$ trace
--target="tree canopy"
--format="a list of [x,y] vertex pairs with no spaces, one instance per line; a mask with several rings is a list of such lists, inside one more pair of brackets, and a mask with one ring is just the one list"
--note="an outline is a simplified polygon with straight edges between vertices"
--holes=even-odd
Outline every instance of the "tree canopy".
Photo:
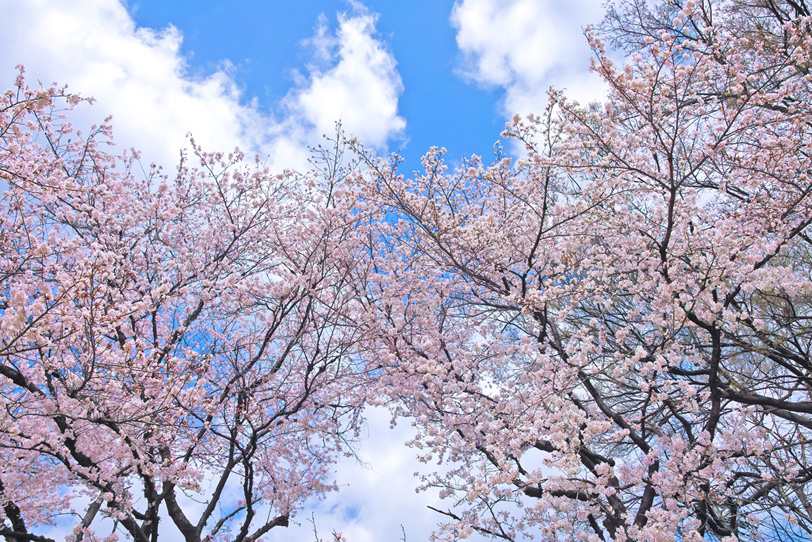
[[384,403],[417,425],[426,487],[437,487],[448,500],[436,540],[458,540],[476,532],[495,539],[599,541],[798,540],[812,535],[811,466],[806,454],[812,428],[812,201],[812,17],[804,0],[617,1],[601,25],[585,33],[595,53],[593,65],[609,89],[605,101],[582,106],[551,90],[546,111],[511,122],[504,133],[523,147],[516,159],[501,155],[491,164],[476,155],[456,167],[447,165],[439,148],[423,157],[423,171],[403,175],[396,155],[382,160],[351,138],[320,152],[312,172],[273,174],[240,154],[206,153],[192,142],[175,172],[143,167],[135,152],[114,156],[103,145],[112,138],[107,123],[81,135],[64,117],[80,99],[57,88],[29,89],[21,77],[0,103],[0,178],[6,185],[0,204],[0,465],[0,534],[10,541],[47,540],[39,530],[67,512],[74,520],[73,540],[91,540],[104,517],[127,539],[156,542],[164,514],[189,542],[214,539],[258,540],[272,528],[284,526],[307,499],[333,489],[331,463],[352,447],[365,403]]

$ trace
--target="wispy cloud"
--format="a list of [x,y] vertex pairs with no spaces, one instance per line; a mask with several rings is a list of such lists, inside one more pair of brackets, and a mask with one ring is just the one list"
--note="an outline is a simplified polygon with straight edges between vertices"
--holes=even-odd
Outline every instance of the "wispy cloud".
[[325,70],[314,65],[304,85],[292,91],[285,101],[290,111],[313,126],[318,133],[331,133],[335,120],[340,119],[343,125],[367,144],[379,148],[384,147],[388,140],[402,133],[406,125],[405,120],[397,114],[398,98],[403,88],[394,57],[382,41],[376,38],[375,27],[377,16],[355,2],[351,13],[338,14],[338,31],[332,36],[327,29],[326,20],[322,18],[312,43],[317,53],[313,56],[328,66]]
[[456,30],[456,41],[464,59],[463,76],[483,85],[503,87],[506,92],[503,107],[506,117],[517,113],[539,113],[545,106],[547,89],[551,86],[567,89],[570,96],[585,102],[599,98],[603,92],[599,78],[588,71],[589,48],[583,35],[583,26],[600,21],[603,14],[600,0],[458,0],[452,9],[451,22]]
[[[416,460],[416,450],[405,447],[405,442],[413,438],[416,431],[405,422],[393,429],[389,427],[390,413],[383,407],[367,408],[369,438],[361,443],[359,451],[360,462],[353,458],[346,458],[339,463],[337,482],[340,490],[327,495],[324,501],[314,504],[313,508],[301,512],[286,530],[272,530],[268,537],[269,542],[313,542],[315,538],[313,534],[314,522],[320,538],[326,541],[332,540],[331,531],[341,532],[349,542],[363,542],[398,541],[421,542],[429,540],[432,532],[445,517],[429,509],[428,505],[441,509],[448,509],[453,503],[440,499],[438,489],[417,493],[414,488],[420,483],[413,473],[446,468],[435,464],[426,465]],[[475,534],[468,539],[472,542],[485,542],[484,537]]]

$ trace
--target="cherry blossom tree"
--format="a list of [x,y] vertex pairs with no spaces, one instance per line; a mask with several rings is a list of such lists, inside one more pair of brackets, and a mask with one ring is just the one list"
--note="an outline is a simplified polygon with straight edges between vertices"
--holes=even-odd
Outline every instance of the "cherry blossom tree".
[[[354,143],[366,169],[342,171],[337,146],[316,175],[273,175],[235,155],[206,154],[194,145],[171,175],[155,167],[143,171],[134,152],[116,158],[101,148],[111,137],[107,124],[79,135],[59,113],[79,100],[59,89],[29,90],[21,80],[0,104],[1,221],[0,387],[0,534],[10,541],[48,540],[48,525],[73,526],[73,541],[115,537],[154,542],[169,524],[187,540],[257,540],[271,528],[286,525],[304,499],[332,489],[329,466],[352,438],[365,400],[385,401],[416,424],[422,460],[447,464],[422,479],[450,499],[437,540],[458,540],[475,532],[499,539],[604,541],[797,540],[811,535],[812,339],[812,161],[812,19],[804,0],[670,0],[654,5],[643,0],[619,0],[601,27],[587,33],[595,52],[594,66],[611,91],[604,103],[582,106],[553,91],[545,114],[514,120],[505,132],[526,149],[518,161],[500,155],[490,166],[476,156],[451,170],[437,148],[423,158],[423,171],[407,177],[398,172],[399,159],[378,160]],[[620,66],[610,57],[619,50],[628,56]]]
[[114,157],[105,146],[112,140],[108,123],[83,134],[74,130],[64,114],[82,100],[57,88],[29,89],[20,76],[15,87],[0,100],[0,179],[4,185],[0,205],[0,535],[9,541],[48,541],[52,532],[70,532],[70,541],[125,539],[155,542],[160,534],[187,540],[258,540],[273,527],[286,526],[304,500],[333,489],[330,466],[353,439],[368,379],[357,355],[360,327],[348,325],[346,305],[355,302],[345,294],[350,268],[337,262],[353,232],[348,213],[336,206],[333,178],[269,173],[258,163],[248,166],[243,154],[206,154],[193,144],[171,175],[157,167],[143,168],[136,152]]
[[[800,540],[812,535],[812,448],[812,304],[812,159],[812,19],[804,0],[671,0],[654,5],[641,0],[625,0],[615,6],[601,28],[586,32],[595,52],[594,67],[611,90],[605,102],[584,107],[553,91],[544,115],[513,119],[505,134],[523,144],[526,154],[515,162],[503,156],[489,166],[476,157],[451,170],[437,148],[424,157],[424,170],[407,177],[398,172],[399,159],[380,160],[358,148],[373,173],[358,183],[359,198],[378,211],[381,220],[370,225],[368,255],[379,274],[362,283],[370,304],[377,307],[378,358],[387,368],[382,383],[396,410],[413,418],[423,459],[448,464],[423,478],[426,487],[438,487],[451,502],[437,540],[459,540],[475,531],[497,539],[686,541],[709,540]],[[602,38],[629,55],[620,66],[609,57]]]

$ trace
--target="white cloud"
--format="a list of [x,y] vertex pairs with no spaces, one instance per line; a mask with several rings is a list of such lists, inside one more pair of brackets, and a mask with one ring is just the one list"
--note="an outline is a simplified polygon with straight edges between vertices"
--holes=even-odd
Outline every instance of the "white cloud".
[[308,156],[307,145],[317,143],[322,133],[333,133],[335,121],[342,119],[345,129],[362,137],[369,144],[381,149],[405,127],[405,121],[397,115],[398,96],[403,88],[392,55],[375,36],[375,17],[358,4],[353,4],[350,13],[339,15],[339,32],[333,37],[324,29],[322,37],[336,44],[327,67],[303,79],[277,107],[278,117],[263,116],[252,103],[246,103],[229,72],[234,69],[226,62],[212,75],[192,77],[180,49],[182,34],[172,26],[159,30],[138,28],[119,0],[0,0],[0,10],[4,15],[4,31],[0,35],[0,80],[12,84],[15,64],[25,64],[29,79],[69,84],[72,91],[97,98],[97,105],[87,114],[96,121],[111,113],[118,144],[142,150],[145,159],[169,165],[174,163],[189,131],[208,150],[229,150],[236,146],[268,157],[271,167],[304,167]]
[[503,106],[505,115],[540,113],[546,104],[546,92],[549,87],[566,88],[568,96],[583,101],[598,99],[603,93],[603,87],[598,77],[587,70],[591,53],[583,34],[583,26],[600,21],[603,14],[600,0],[457,0],[452,10],[451,21],[457,32],[456,38],[457,44],[464,57],[463,75],[481,84],[502,87],[507,91]]
[[398,97],[403,88],[393,56],[375,36],[376,17],[357,3],[353,3],[353,13],[338,15],[339,27],[336,36],[329,36],[324,19],[320,20],[316,36],[311,42],[316,46],[318,59],[331,65],[328,70],[322,71],[314,67],[306,86],[288,97],[288,106],[317,128],[318,133],[329,133],[334,130],[334,122],[339,118],[343,125],[368,145],[381,148],[392,135],[401,133],[405,127],[405,120],[397,114]]
[[[399,542],[405,537],[406,542],[424,542],[429,540],[432,531],[445,517],[429,509],[428,505],[441,509],[448,509],[452,503],[440,499],[438,490],[416,493],[415,488],[420,482],[413,474],[418,471],[424,472],[440,468],[436,464],[426,465],[419,462],[414,449],[405,447],[405,443],[414,436],[415,430],[405,421],[393,429],[389,428],[390,414],[384,407],[367,408],[365,414],[368,420],[369,439],[362,442],[358,453],[362,464],[352,457],[339,461],[337,482],[340,488],[338,492],[329,494],[323,502],[313,503],[313,508],[300,513],[288,528],[272,530],[268,536],[269,542],[315,542],[312,520],[316,525],[320,538],[327,542],[332,540],[331,531],[342,532],[348,542]],[[484,542],[485,538],[475,534],[468,539],[472,542]]]

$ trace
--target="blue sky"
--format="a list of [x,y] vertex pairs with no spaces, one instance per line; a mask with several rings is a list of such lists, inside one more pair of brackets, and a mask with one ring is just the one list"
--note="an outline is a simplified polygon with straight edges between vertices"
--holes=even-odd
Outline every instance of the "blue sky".
[[[548,86],[566,87],[570,95],[582,101],[601,98],[602,86],[587,69],[589,52],[582,34],[583,26],[601,19],[601,0],[244,0],[238,1],[192,0],[0,0],[0,81],[6,89],[12,85],[18,64],[24,64],[29,81],[69,83],[71,91],[96,98],[95,106],[79,108],[71,118],[76,126],[97,123],[110,114],[119,146],[141,149],[144,160],[172,168],[189,132],[207,150],[229,150],[236,146],[259,155],[274,169],[307,167],[308,146],[321,142],[321,133],[332,132],[336,119],[379,153],[401,150],[409,170],[432,145],[447,147],[452,162],[474,153],[489,159],[501,131],[514,113],[541,112]],[[349,542],[400,540],[404,528],[408,542],[426,541],[438,515],[425,506],[448,507],[432,493],[415,494],[415,471],[428,469],[414,460],[415,451],[402,445],[412,435],[407,422],[390,431],[386,411],[370,410],[370,432],[359,451],[365,466],[350,459],[340,462],[337,477],[341,490],[302,512],[290,528],[272,531],[269,541],[313,542],[311,512],[325,540],[333,528],[343,531]]]
[[24,63],[30,78],[70,84],[72,90],[97,98],[98,104],[87,117],[113,115],[117,137],[123,145],[139,147],[152,160],[170,165],[189,131],[208,149],[239,147],[262,154],[274,167],[305,167],[306,147],[318,142],[321,133],[332,132],[335,120],[380,152],[401,151],[411,166],[433,145],[446,147],[452,160],[474,153],[490,158],[501,130],[514,113],[540,112],[548,86],[565,87],[581,101],[597,98],[602,92],[595,76],[587,72],[589,53],[582,32],[584,26],[601,18],[600,0],[393,0],[223,1],[95,0],[0,0],[6,27],[0,40],[0,79],[12,83],[15,64]]
[[[504,93],[499,86],[473,84],[461,75],[460,64],[463,58],[455,43],[455,31],[448,21],[454,3],[447,0],[413,0],[402,2],[379,0],[365,3],[370,12],[378,14],[376,24],[378,35],[394,56],[404,87],[398,103],[399,113],[408,121],[404,136],[391,142],[392,151],[402,146],[406,155],[420,155],[432,145],[446,146],[452,156],[490,152],[506,121],[496,105]],[[312,55],[306,41],[313,35],[321,16],[332,32],[336,26],[335,13],[351,10],[351,5],[344,1],[267,2],[256,0],[228,3],[214,1],[194,2],[141,1],[130,3],[129,11],[138,25],[160,29],[171,23],[183,33],[182,52],[189,62],[191,71],[207,73],[217,69],[227,59],[234,67],[234,78],[247,98],[257,97],[261,108],[271,111],[294,82],[292,71],[305,72]]]

